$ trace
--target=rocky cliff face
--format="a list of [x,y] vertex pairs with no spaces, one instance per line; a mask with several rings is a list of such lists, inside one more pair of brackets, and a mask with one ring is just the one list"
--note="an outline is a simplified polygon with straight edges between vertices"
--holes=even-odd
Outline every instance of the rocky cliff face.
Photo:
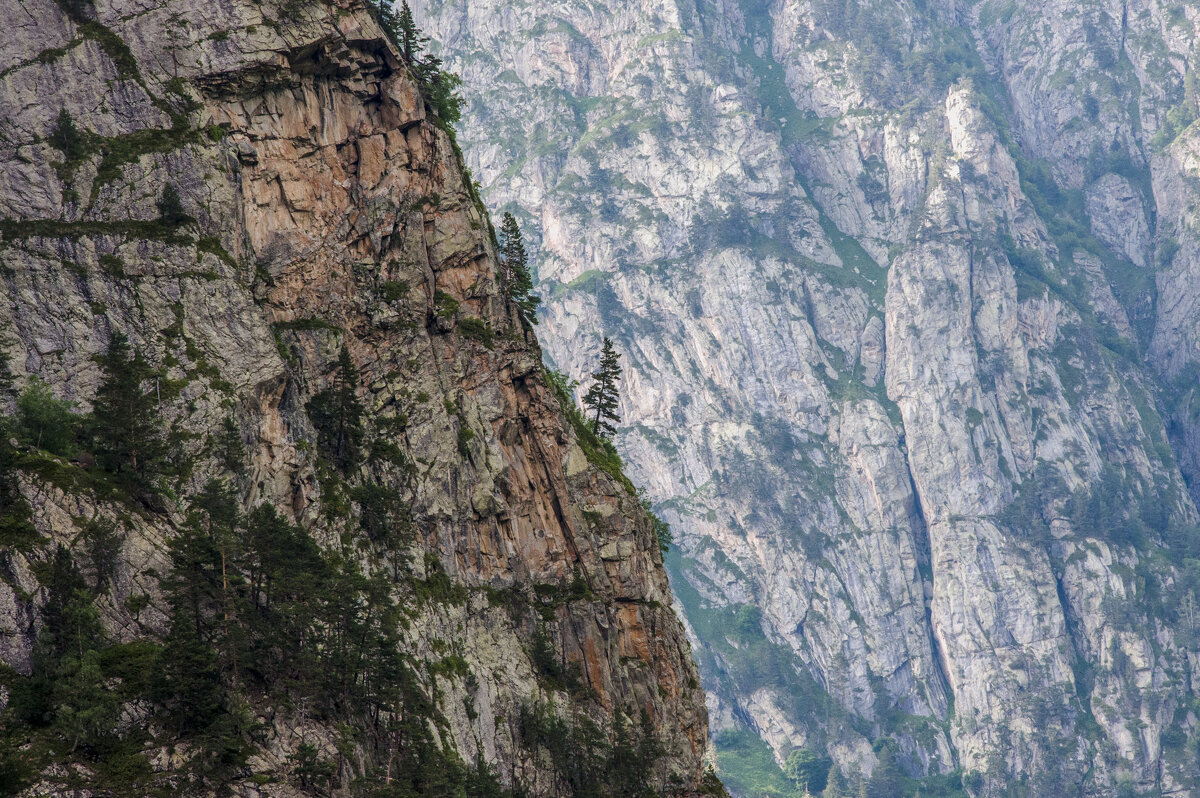
[[[0,555],[0,706],[6,706],[0,776],[5,788],[39,794],[167,794],[186,788],[243,795],[460,795],[463,771],[472,795],[568,795],[619,756],[635,757],[640,788],[681,796],[699,788],[707,728],[703,697],[682,626],[675,616],[651,521],[617,473],[591,464],[592,448],[544,380],[539,347],[497,287],[491,226],[460,166],[454,147],[372,15],[358,3],[159,3],[5,0],[0,46],[0,327],[18,392],[42,379],[56,397],[78,403],[66,421],[83,429],[63,457],[44,451],[40,434],[13,442],[0,465],[7,511]],[[134,491],[92,459],[86,417],[107,373],[99,365],[119,333],[146,362],[141,385],[170,447],[153,491]],[[218,750],[161,709],[186,700],[166,663],[181,650],[219,663],[220,716],[246,720]],[[249,677],[262,661],[226,662],[239,648],[228,627],[238,600],[275,613],[306,635],[263,646],[255,660],[280,656],[284,676],[269,684]],[[246,548],[244,575],[216,532],[215,484],[235,498],[230,511],[293,541],[280,550]],[[392,672],[328,664],[356,644],[328,620],[339,617],[389,650],[360,656],[391,663]],[[303,591],[288,617],[279,609],[286,573],[333,581],[332,616]],[[333,395],[338,411],[361,406],[361,436],[315,409]],[[320,702],[338,672],[356,688]],[[250,511],[270,504],[280,516],[274,527]],[[68,640],[63,664],[47,659],[57,641]],[[95,691],[121,699],[100,707]],[[15,391],[0,410],[15,412]]]
[[619,446],[676,530],[674,593],[695,637],[726,784],[746,795],[762,790],[760,737],[778,764],[828,756],[852,784],[856,771],[878,795],[922,787],[985,795],[1188,795],[1197,789],[1195,686],[1196,429],[1197,289],[1195,8],[1169,3],[898,2],[799,0],[511,6],[482,0],[423,2],[419,13],[469,87],[468,161],[492,207],[511,207],[531,228],[546,307],[541,333],[555,364],[578,378],[592,370],[600,332],[616,336],[628,359]]

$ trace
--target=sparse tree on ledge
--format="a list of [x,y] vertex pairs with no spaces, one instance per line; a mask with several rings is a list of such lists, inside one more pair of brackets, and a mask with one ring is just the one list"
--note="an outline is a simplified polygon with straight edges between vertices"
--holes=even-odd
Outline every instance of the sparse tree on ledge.
[[517,221],[511,213],[505,212],[498,238],[500,248],[502,285],[508,296],[517,305],[521,318],[530,325],[537,324],[536,311],[541,302],[540,298],[532,293],[533,287],[532,279],[528,269],[527,253],[523,245],[523,237]]
[[592,376],[594,381],[582,399],[593,415],[592,426],[594,434],[603,439],[611,439],[617,430],[615,424],[621,422],[618,410],[618,394],[617,383],[621,377],[619,361],[620,355],[616,352],[611,340],[607,336],[603,338],[600,367]]
[[[402,54],[407,62],[411,65],[416,63],[418,57],[424,49],[430,38],[422,35],[416,26],[415,21],[407,0],[404,0],[395,23],[395,31]],[[388,13],[395,13],[388,9]]]
[[462,100],[457,92],[461,85],[461,79],[456,75],[444,70],[442,60],[434,54],[424,50],[431,40],[419,30],[407,1],[403,2],[397,13],[389,0],[371,0],[367,6],[388,37],[400,52],[402,58],[409,67],[425,98],[432,106],[441,122],[451,126],[460,120]]

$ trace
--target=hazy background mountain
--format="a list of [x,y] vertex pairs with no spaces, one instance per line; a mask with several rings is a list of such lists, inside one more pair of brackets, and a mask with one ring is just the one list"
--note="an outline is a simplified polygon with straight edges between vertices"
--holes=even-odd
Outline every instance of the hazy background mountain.
[[540,333],[555,364],[578,379],[593,370],[602,332],[616,338],[626,363],[619,448],[675,529],[672,585],[700,657],[722,775],[737,795],[797,791],[778,765],[819,788],[827,756],[852,783],[859,773],[872,795],[967,790],[976,795],[1188,795],[1197,789],[1198,535],[1193,477],[1200,462],[1196,365],[1200,352],[1200,151],[1194,67],[1200,6],[1168,1],[787,0],[498,2],[494,0],[420,0],[416,13],[464,81],[469,105],[460,140],[490,208],[512,210],[526,225],[546,306]]

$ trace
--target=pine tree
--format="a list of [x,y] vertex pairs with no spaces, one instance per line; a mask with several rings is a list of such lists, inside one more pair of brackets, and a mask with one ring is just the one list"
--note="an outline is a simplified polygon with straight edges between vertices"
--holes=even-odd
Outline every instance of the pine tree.
[[621,422],[618,410],[618,395],[617,382],[622,378],[619,362],[620,355],[616,352],[611,339],[605,336],[602,342],[600,368],[592,374],[593,382],[584,396],[583,401],[593,414],[592,426],[594,434],[603,439],[611,439],[616,432],[615,424]]
[[[227,649],[232,646],[231,636],[236,631],[231,625],[231,616],[235,616],[233,590],[240,582],[234,566],[237,560],[236,544],[240,523],[240,515],[236,497],[228,485],[216,479],[210,479],[192,502],[196,521],[205,533],[219,557],[220,579],[220,590],[217,596],[215,611],[220,615],[221,637]],[[232,625],[236,628],[236,620]]]
[[324,457],[341,472],[347,473],[359,463],[364,436],[362,421],[364,410],[357,396],[358,382],[357,371],[347,349],[344,345],[339,353],[338,368],[332,386],[314,395],[307,405],[309,416],[317,432],[318,447]]
[[174,185],[169,183],[164,186],[162,195],[156,204],[163,224],[178,226],[194,220],[185,212],[179,192]]
[[30,546],[40,538],[32,520],[32,508],[21,491],[16,476],[16,453],[11,446],[6,432],[0,428],[0,550],[10,547],[24,549]]
[[55,127],[48,138],[49,143],[63,154],[68,163],[80,162],[87,154],[87,142],[85,136],[79,131],[67,109],[61,109],[57,118]]
[[[15,395],[15,389],[14,376],[11,370],[11,362],[7,350],[12,341],[0,330],[0,415],[7,408],[9,403]],[[0,418],[0,428],[3,428],[3,420]]]
[[93,435],[97,465],[116,476],[135,495],[145,496],[155,493],[155,481],[161,472],[165,448],[155,393],[143,389],[143,385],[153,375],[150,366],[141,355],[132,353],[126,335],[115,332],[107,353],[96,358],[102,368],[101,383],[93,402]]
[[394,30],[398,45],[405,60],[411,65],[417,64],[420,55],[429,41],[429,37],[422,35],[416,26],[413,15],[407,0],[403,0],[400,12],[396,20]]
[[541,302],[540,298],[532,293],[533,283],[528,267],[528,260],[519,224],[511,213],[505,212],[499,236],[501,267],[501,281],[506,294],[517,306],[521,319],[528,324],[533,325],[537,324],[536,311]]
[[73,752],[82,748],[86,753],[99,754],[115,741],[121,704],[101,670],[100,652],[107,645],[99,614],[93,604],[85,582],[67,549],[59,545],[50,560],[43,578],[47,598],[42,610],[43,625],[33,652],[31,677],[26,683],[18,682],[13,701],[19,714],[34,726],[47,725]]
[[9,437],[13,426],[4,413],[15,394],[14,382],[7,350],[10,340],[0,331],[0,549],[11,546],[23,548],[38,540],[38,533],[31,520],[32,509],[20,490],[16,475],[16,464],[17,454],[9,444]]
[[284,518],[270,503],[258,506],[250,515],[245,530],[243,567],[251,606],[247,631],[252,643],[250,653],[254,661],[245,663],[266,683],[290,689],[313,689],[320,669],[317,665],[320,629],[319,617],[326,603],[335,592],[329,582],[328,565],[317,545],[307,533]]
[[244,474],[245,469],[246,449],[239,428],[232,417],[225,417],[221,429],[217,434],[214,443],[214,447],[218,463],[226,470],[236,475]]
[[501,284],[507,288],[511,280],[515,264],[525,264],[527,257],[523,244],[523,237],[517,221],[511,213],[505,212],[502,219],[502,223],[498,238],[501,267]]
[[198,745],[194,765],[211,779],[243,763],[248,750],[243,735],[249,723],[224,677],[236,661],[239,645],[244,645],[242,624],[231,609],[233,592],[225,565],[238,519],[236,504],[228,489],[214,480],[209,482],[194,501],[187,520],[170,544],[171,570],[161,582],[171,611],[171,626],[160,656],[152,696],[166,712],[161,716],[167,726]]
[[874,769],[870,778],[866,783],[866,792],[867,798],[899,798],[903,793],[903,775],[899,767],[895,754],[896,744],[889,738],[885,742],[878,754],[878,762]]
[[838,768],[835,766],[830,770],[825,788],[821,793],[821,798],[845,798],[848,794],[848,788],[845,780]]
[[188,635],[200,644],[211,645],[217,640],[217,627],[216,618],[223,605],[221,585],[221,552],[219,540],[210,531],[211,522],[203,511],[193,507],[185,523],[171,542],[169,552],[172,564],[171,572],[163,584],[172,612],[172,635]]

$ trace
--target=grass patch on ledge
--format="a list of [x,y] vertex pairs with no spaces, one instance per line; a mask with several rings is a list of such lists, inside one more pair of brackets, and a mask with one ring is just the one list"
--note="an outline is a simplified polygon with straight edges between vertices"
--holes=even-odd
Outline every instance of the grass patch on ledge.
[[48,238],[52,239],[77,238],[88,236],[123,236],[127,238],[153,240],[180,246],[195,244],[195,238],[181,231],[178,226],[157,220],[85,221],[72,222],[43,219],[0,219],[0,236],[5,240],[18,240],[32,238]]
[[626,488],[631,495],[636,496],[637,491],[633,484],[623,472],[623,463],[613,444],[609,441],[601,438],[594,433],[573,399],[570,382],[566,376],[543,366],[543,374],[547,384],[575,431],[578,443],[590,463],[605,472]]
[[468,316],[459,319],[458,326],[460,333],[466,338],[477,342],[489,350],[494,349],[494,332],[488,323],[479,317]]
[[775,798],[802,798],[807,793],[786,777],[776,762],[768,744],[750,730],[724,730],[714,739],[719,774],[726,785],[742,794]]

